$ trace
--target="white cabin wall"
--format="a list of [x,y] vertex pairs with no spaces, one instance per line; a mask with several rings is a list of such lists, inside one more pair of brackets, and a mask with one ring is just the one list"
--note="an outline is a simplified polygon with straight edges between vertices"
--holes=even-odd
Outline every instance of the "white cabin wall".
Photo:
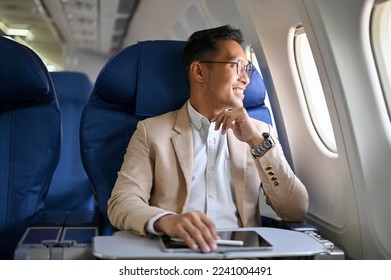
[[163,1],[157,0],[142,0],[139,5],[135,15],[131,22],[125,43],[125,46],[135,44],[137,41],[163,39],[176,40],[186,40],[194,32],[198,30],[215,27],[226,24],[242,29],[246,33],[243,27],[243,21],[238,9],[238,3],[234,0],[167,0]]
[[[209,26],[202,14],[198,0],[167,0],[163,1],[157,0],[144,0],[140,2],[136,12],[131,22],[124,46],[133,45],[139,41],[152,40],[160,40],[164,39],[173,40],[186,40],[190,34],[199,29],[209,28]],[[187,13],[190,8],[191,14]]]
[[370,44],[370,15],[374,0],[347,0],[343,1],[335,0],[304,0],[297,3],[302,2],[305,6],[301,14],[308,15],[307,19],[313,29],[312,38],[317,41],[328,79],[331,85],[334,102],[342,134],[337,138],[338,150],[346,155],[341,163],[344,170],[344,177],[351,176],[356,200],[362,239],[363,259],[391,258],[391,205],[388,201],[391,196],[391,175],[389,167],[391,163],[391,126],[386,109],[379,82]]
[[69,71],[77,71],[82,72],[87,74],[93,84],[95,82],[98,75],[101,70],[110,57],[109,55],[97,54],[92,53],[81,50],[71,49],[66,49],[64,52],[64,69],[62,70]]
[[[290,48],[292,41],[294,28],[303,22],[295,2],[288,0],[249,0],[247,1],[240,1],[242,14],[247,14],[248,25],[253,25],[256,31],[261,48],[256,51],[262,53],[261,67],[266,75],[266,84],[274,109],[274,114],[283,120],[277,120],[278,124],[284,128],[279,130],[279,135],[286,133],[292,155],[295,172],[307,187],[310,198],[310,206],[308,218],[316,223],[322,230],[322,234],[334,242],[340,247],[346,251],[348,257],[361,258],[361,239],[355,199],[349,170],[341,159],[341,154],[337,155],[332,153],[320,144],[313,127],[306,107],[303,98]],[[336,135],[340,129],[339,124],[334,122],[333,127]],[[336,110],[330,110],[331,114]],[[342,158],[346,157],[342,153]]]
[[[256,55],[261,58],[261,67],[266,80],[266,85],[278,119],[282,115],[283,121],[276,121],[285,129],[296,173],[306,185],[310,195],[310,208],[308,219],[320,227],[323,236],[333,241],[344,250],[348,258],[358,258],[373,259],[390,258],[391,219],[389,215],[391,205],[387,201],[391,195],[389,166],[391,160],[390,137],[391,129],[372,55],[369,37],[369,18],[373,1],[339,0],[294,0],[248,0],[238,2],[238,7],[247,26],[255,28],[261,48],[255,47]],[[314,133],[308,113],[302,101],[302,97],[289,48],[291,42],[292,28],[303,23],[313,51],[323,85],[337,143],[338,156],[320,147]],[[252,44],[258,45],[252,37]]]

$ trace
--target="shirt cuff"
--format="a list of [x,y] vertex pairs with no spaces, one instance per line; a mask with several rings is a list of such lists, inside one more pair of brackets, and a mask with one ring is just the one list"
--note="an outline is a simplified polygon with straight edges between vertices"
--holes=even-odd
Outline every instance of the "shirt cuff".
[[161,235],[164,233],[160,232],[157,232],[154,228],[154,223],[160,218],[166,215],[173,214],[175,215],[177,213],[166,211],[165,211],[156,215],[149,220],[146,225],[146,229],[145,227],[147,233],[157,235]]

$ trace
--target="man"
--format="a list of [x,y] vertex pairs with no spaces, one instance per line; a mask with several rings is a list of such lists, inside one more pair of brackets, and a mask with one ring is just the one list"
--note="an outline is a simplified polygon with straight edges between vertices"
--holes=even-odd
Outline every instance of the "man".
[[250,80],[253,69],[240,45],[243,41],[241,31],[226,25],[221,27],[195,32],[188,40],[183,55],[183,66],[190,85],[190,100],[179,110],[139,122],[138,126],[130,142],[116,183],[108,203],[108,213],[111,223],[119,229],[132,231],[141,235],[164,233],[172,237],[180,237],[192,249],[200,248],[204,253],[217,249],[216,242],[219,238],[215,228],[226,228],[260,226],[259,198],[264,193],[267,202],[283,220],[298,221],[304,217],[308,207],[308,195],[304,186],[291,170],[283,154],[275,132],[271,126],[249,117],[243,106],[244,91]]

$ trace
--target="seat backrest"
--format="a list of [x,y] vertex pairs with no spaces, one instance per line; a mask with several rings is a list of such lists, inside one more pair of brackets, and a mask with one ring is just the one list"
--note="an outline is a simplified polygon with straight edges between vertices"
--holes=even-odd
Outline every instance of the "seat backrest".
[[42,60],[30,49],[16,42],[0,36],[0,173],[0,259],[11,259],[15,248],[18,241],[27,227],[31,218],[38,212],[43,209],[44,201],[55,170],[59,160],[61,144],[61,120],[56,95],[50,77]]
[[66,71],[59,72],[49,72],[55,88],[61,113],[62,127],[62,148],[60,161],[54,175],[45,203],[45,210],[67,210],[71,211],[78,210],[94,210],[94,198],[91,186],[89,180],[82,164],[80,153],[80,134],[79,136],[81,114],[91,92],[92,84],[89,78],[85,73]]
[[272,120],[270,112],[268,108],[265,104],[266,90],[263,79],[258,71],[254,70],[251,77],[250,82],[246,88],[245,92],[245,97],[243,101],[245,107],[250,117],[264,122],[272,125]]
[[[189,99],[189,89],[182,69],[181,58],[185,43],[184,41],[146,41],[127,47],[112,57],[102,69],[97,79],[88,102],[83,112],[81,123],[81,142],[82,160],[97,197],[98,206],[105,221],[101,234],[110,234],[114,229],[110,227],[107,217],[107,202],[117,178],[117,173],[120,169],[127,146],[139,120],[149,117],[159,115],[169,111],[178,109]],[[245,92],[250,94],[245,99],[246,106],[251,107],[256,116],[256,107],[264,107],[265,88],[259,73],[254,73],[255,81],[251,87]],[[261,114],[270,124],[270,117],[267,110]]]

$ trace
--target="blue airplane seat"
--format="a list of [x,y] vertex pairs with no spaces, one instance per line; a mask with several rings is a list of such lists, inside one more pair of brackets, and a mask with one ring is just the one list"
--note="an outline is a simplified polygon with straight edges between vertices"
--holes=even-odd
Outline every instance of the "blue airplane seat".
[[[104,224],[101,230],[101,235],[109,235],[115,230],[110,224],[107,217],[107,203],[121,167],[127,146],[139,120],[149,117],[159,115],[169,111],[178,109],[189,99],[189,88],[182,69],[181,60],[182,51],[185,45],[185,41],[145,41],[128,47],[113,56],[102,69],[97,79],[88,102],[84,109],[81,122],[81,142],[82,160],[97,197],[98,204],[101,214],[104,218]],[[262,92],[261,98],[256,98],[257,86],[250,87],[248,93],[252,96],[245,101],[249,107],[255,107],[263,104],[264,94],[263,82],[260,76],[255,75],[257,85],[261,86]]]
[[93,211],[95,207],[94,198],[91,185],[83,166],[80,153],[80,134],[79,136],[81,114],[91,92],[92,87],[92,83],[87,75],[81,72],[63,71],[58,72],[49,72],[55,88],[61,113],[63,138],[62,139],[62,150],[59,164],[53,176],[53,178],[45,203],[45,210],[88,211]]
[[146,41],[127,47],[116,54],[110,59],[99,73],[90,97],[84,109],[80,126],[82,160],[88,176],[92,184],[97,200],[99,210],[104,221],[100,230],[103,235],[110,235],[115,229],[111,227],[107,217],[107,201],[117,178],[117,173],[121,167],[127,146],[139,120],[165,112],[168,108],[177,109],[186,101],[189,95],[188,88],[181,69],[181,53],[185,42],[171,41]]
[[257,119],[269,124],[272,124],[272,120],[270,112],[268,108],[265,104],[266,90],[263,79],[258,71],[254,70],[251,77],[250,82],[247,86],[244,93],[245,97],[243,101],[245,107],[250,117]]
[[55,170],[59,161],[61,145],[61,121],[57,98],[50,78],[45,65],[39,57],[30,49],[10,39],[0,37],[0,173],[0,259],[12,259],[14,251],[18,242],[34,215],[43,209],[45,199]]

